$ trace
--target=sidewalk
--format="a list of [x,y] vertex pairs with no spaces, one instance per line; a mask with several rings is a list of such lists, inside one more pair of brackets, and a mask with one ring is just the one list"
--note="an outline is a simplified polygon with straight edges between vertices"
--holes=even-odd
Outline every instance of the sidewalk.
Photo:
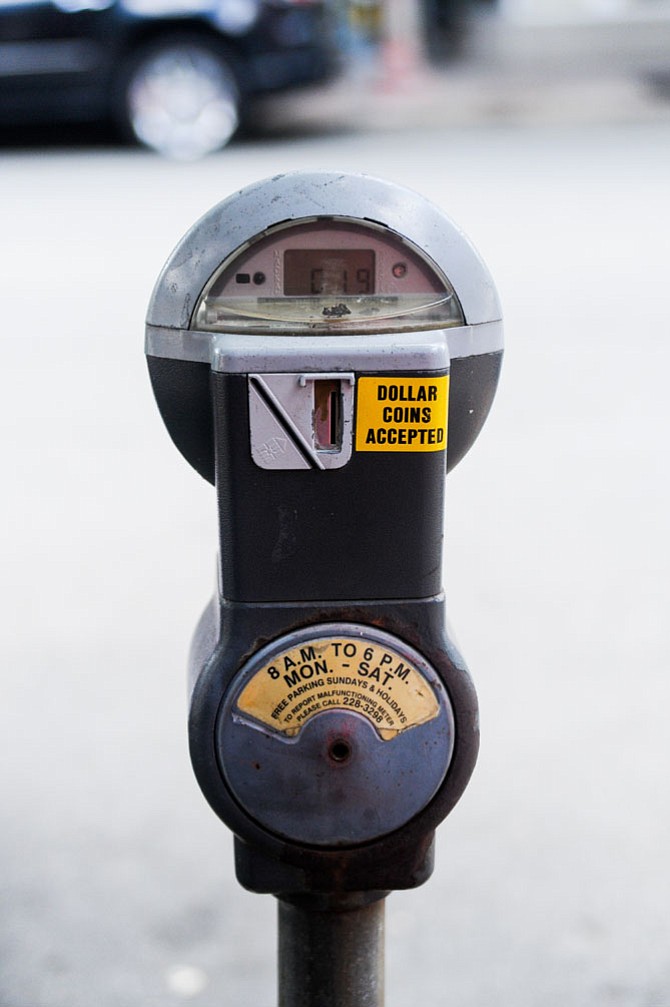
[[384,66],[383,52],[376,68],[358,73],[352,70],[328,87],[266,100],[260,113],[264,132],[279,133],[327,128],[331,131],[386,130],[504,123],[522,125],[555,123],[574,124],[662,121],[670,122],[670,86],[665,94],[651,82],[659,75],[670,79],[670,22],[569,25],[516,25],[493,18],[474,24],[467,53],[458,61],[442,69],[416,64],[392,69]]

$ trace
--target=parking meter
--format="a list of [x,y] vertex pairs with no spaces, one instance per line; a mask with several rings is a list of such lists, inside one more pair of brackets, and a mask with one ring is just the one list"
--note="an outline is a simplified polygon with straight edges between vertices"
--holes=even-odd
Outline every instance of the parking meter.
[[190,659],[189,741],[194,772],[211,807],[235,834],[237,877],[246,888],[295,900],[315,896],[325,907],[354,894],[367,898],[421,884],[432,872],[434,831],[462,794],[474,767],[478,745],[477,699],[463,660],[447,633],[442,578],[445,476],[475,441],[493,401],[502,357],[501,312],[491,276],[467,239],[441,211],[409,190],[370,177],[325,172],[286,174],[251,185],[211,209],[182,239],[158,279],[147,315],[146,348],[153,391],[172,440],[195,469],[216,486],[219,518],[218,589],[195,632]]

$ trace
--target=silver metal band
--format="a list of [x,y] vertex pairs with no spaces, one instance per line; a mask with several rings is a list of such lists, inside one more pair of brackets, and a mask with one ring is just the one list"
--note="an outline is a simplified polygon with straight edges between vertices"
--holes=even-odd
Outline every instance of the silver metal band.
[[299,355],[301,369],[330,370],[351,369],[356,364],[369,370],[407,369],[409,355],[416,370],[444,370],[451,359],[498,352],[503,350],[503,328],[501,320],[475,325],[436,331],[390,335],[297,336],[293,337],[204,333],[192,330],[146,325],[146,355],[178,360],[210,363],[213,370],[228,373],[244,373],[293,368]]

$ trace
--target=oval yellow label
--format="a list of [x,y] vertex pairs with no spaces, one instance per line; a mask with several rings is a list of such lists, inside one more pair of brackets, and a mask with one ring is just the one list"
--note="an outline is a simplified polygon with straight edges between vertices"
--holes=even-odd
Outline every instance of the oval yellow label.
[[439,703],[431,684],[414,664],[392,647],[364,639],[339,636],[316,638],[280,652],[258,670],[242,690],[236,704],[239,711],[288,736],[295,736],[307,721],[321,712],[337,709],[356,713],[368,719],[383,740],[390,740],[406,730],[438,717]]

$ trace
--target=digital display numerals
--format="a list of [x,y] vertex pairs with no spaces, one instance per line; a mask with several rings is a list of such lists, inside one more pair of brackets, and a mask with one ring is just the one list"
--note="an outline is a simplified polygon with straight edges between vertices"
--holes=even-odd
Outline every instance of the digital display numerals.
[[289,249],[284,252],[284,296],[355,295],[371,294],[375,292],[375,251],[368,249]]

